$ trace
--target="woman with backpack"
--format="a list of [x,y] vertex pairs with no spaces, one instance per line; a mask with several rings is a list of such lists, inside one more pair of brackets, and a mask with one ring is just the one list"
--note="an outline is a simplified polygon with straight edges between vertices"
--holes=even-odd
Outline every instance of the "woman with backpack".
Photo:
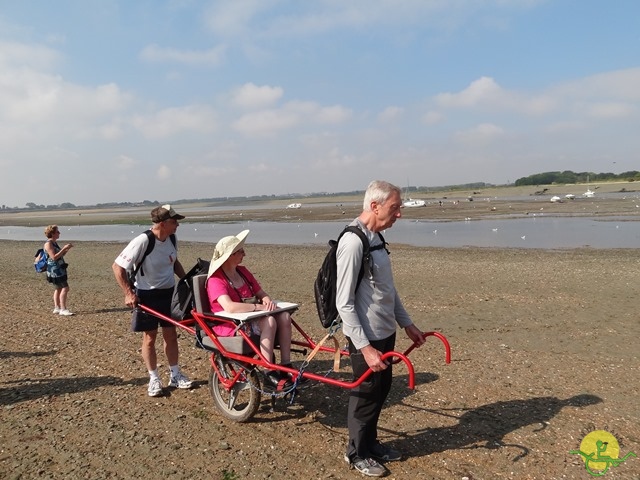
[[67,307],[67,298],[69,289],[67,273],[68,264],[64,261],[64,255],[74,246],[70,243],[65,245],[61,248],[57,243],[60,233],[57,225],[50,225],[45,228],[44,234],[48,239],[43,248],[48,256],[47,265],[47,281],[55,287],[53,298],[54,306],[53,313],[65,316],[73,315]]

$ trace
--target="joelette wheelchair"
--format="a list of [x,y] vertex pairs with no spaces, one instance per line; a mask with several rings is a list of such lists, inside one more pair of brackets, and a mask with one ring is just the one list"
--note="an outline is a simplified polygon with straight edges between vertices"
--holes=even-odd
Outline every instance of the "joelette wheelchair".
[[[356,387],[373,373],[370,368],[361,377],[352,381],[345,381],[310,371],[310,362],[319,351],[333,355],[334,370],[338,370],[341,356],[348,356],[348,351],[339,347],[335,329],[330,329],[328,334],[317,344],[292,318],[292,349],[307,355],[299,369],[286,367],[266,358],[261,354],[256,336],[252,333],[250,328],[243,328],[253,317],[270,313],[258,311],[254,314],[230,314],[223,312],[211,313],[205,287],[206,275],[193,276],[193,294],[195,307],[191,312],[191,318],[177,321],[143,305],[138,306],[143,310],[175,325],[193,335],[197,346],[210,352],[209,389],[216,407],[225,418],[238,422],[245,422],[252,418],[259,409],[262,394],[277,396],[293,396],[303,383],[314,381],[349,389]],[[287,388],[273,390],[264,385],[263,369],[285,371],[292,379]],[[415,383],[414,368],[407,356],[417,345],[413,344],[404,353],[388,352],[381,357],[392,363],[404,362],[408,371],[408,387],[413,390]],[[433,331],[422,334],[424,338],[435,336],[444,344],[446,364],[451,362],[450,342],[441,334]],[[237,333],[233,336],[217,336],[212,327],[222,322],[232,326]],[[279,301],[277,306],[283,310],[296,311],[299,305]],[[332,341],[333,345],[329,346],[327,341]]]

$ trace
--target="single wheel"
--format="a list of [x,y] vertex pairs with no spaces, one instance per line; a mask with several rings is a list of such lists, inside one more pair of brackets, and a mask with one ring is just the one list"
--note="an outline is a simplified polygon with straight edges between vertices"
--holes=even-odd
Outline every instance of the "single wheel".
[[239,377],[229,390],[223,384],[216,371],[212,366],[209,377],[209,387],[215,405],[226,418],[238,422],[245,422],[254,416],[260,406],[260,383],[255,369],[250,370],[238,362],[224,358],[216,353],[214,359],[220,372],[227,381]]

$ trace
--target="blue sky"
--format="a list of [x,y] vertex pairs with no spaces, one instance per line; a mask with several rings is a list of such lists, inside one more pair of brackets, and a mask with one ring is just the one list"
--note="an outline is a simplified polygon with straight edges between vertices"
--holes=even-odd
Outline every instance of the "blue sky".
[[28,202],[50,205],[66,202],[82,205],[109,202],[362,190],[373,178],[387,179],[401,186],[436,186],[482,181],[500,185],[537,172],[561,170],[619,173],[640,168],[640,2],[633,0],[239,0],[220,1],[160,0],[0,0],[0,205],[23,206]]

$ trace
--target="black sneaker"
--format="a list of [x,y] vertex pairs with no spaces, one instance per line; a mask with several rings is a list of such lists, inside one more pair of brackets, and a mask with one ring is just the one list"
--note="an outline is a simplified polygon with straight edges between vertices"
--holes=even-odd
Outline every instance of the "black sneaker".
[[392,448],[381,443],[376,443],[370,450],[372,457],[379,461],[385,462],[398,461],[402,459],[402,453]]
[[354,457],[351,461],[347,455],[345,455],[344,458],[346,462],[350,465],[350,468],[354,468],[361,473],[366,476],[376,477],[380,477],[385,476],[388,472],[386,468],[375,460],[376,459],[370,458],[362,459],[358,457]]

